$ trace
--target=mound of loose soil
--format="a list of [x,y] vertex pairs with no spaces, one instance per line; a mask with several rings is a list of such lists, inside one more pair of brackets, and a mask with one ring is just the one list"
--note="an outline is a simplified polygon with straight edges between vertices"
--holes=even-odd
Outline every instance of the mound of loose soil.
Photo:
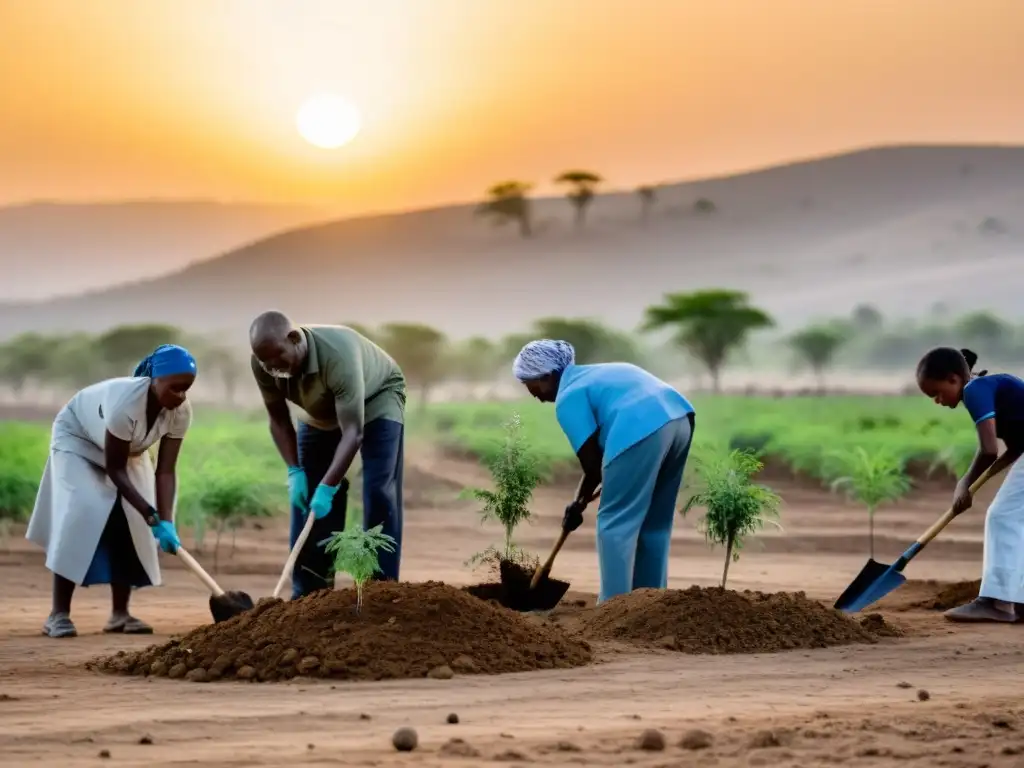
[[688,653],[702,654],[755,653],[877,642],[879,636],[899,633],[876,614],[858,621],[801,594],[742,592],[694,586],[684,590],[639,590],[613,599],[595,609],[584,621],[583,632],[589,637],[638,643]]
[[359,680],[419,678],[444,665],[460,673],[500,673],[581,666],[592,660],[591,648],[583,641],[569,637],[557,628],[543,626],[486,603],[454,587],[435,582],[419,583],[372,582],[366,586],[361,613],[355,613],[356,590],[321,591],[295,601],[261,601],[252,611],[222,623],[202,626],[180,639],[132,653],[122,652],[89,665],[94,669],[125,674],[183,677],[199,682],[232,678],[274,682],[299,676]]
[[883,598],[879,605],[882,609],[899,612],[923,610],[932,611],[944,611],[969,602],[978,596],[980,588],[980,580],[957,582],[952,583],[932,580],[909,580],[897,590]]
[[949,584],[935,583],[936,594],[932,597],[916,602],[912,607],[917,608],[940,611],[948,610],[972,601],[979,596],[981,580],[974,580]]

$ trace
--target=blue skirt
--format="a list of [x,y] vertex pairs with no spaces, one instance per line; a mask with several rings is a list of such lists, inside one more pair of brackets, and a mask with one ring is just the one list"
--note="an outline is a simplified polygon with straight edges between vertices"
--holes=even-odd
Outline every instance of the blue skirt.
[[137,555],[120,495],[119,495],[110,513],[92,560],[81,586],[104,585],[108,584],[136,588],[151,586],[151,582]]

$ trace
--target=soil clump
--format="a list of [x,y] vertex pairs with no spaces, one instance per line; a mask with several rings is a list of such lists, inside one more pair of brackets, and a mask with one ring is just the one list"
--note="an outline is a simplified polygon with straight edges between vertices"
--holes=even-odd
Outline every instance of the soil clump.
[[324,590],[292,602],[263,600],[251,611],[222,623],[203,626],[178,639],[137,652],[123,652],[89,663],[92,669],[123,674],[165,676],[207,682],[230,678],[267,682],[285,680],[298,676],[355,680],[376,680],[426,677],[430,671],[445,665],[456,665],[461,672],[491,674],[582,666],[593,660],[590,645],[553,627],[546,627],[480,600],[455,587],[436,582],[418,583],[372,582],[365,587],[362,611],[356,614],[356,590]]
[[583,620],[582,633],[591,638],[623,641],[692,654],[768,653],[785,650],[818,648],[859,643],[876,643],[880,637],[898,635],[899,631],[889,625],[876,613],[858,620],[808,598],[804,594],[743,592],[694,586],[684,590],[640,590],[617,597],[598,607]]
[[917,602],[911,607],[916,608],[939,611],[945,611],[972,601],[979,596],[981,580],[945,584],[940,582],[931,582],[928,586],[934,586],[935,592],[934,596]]

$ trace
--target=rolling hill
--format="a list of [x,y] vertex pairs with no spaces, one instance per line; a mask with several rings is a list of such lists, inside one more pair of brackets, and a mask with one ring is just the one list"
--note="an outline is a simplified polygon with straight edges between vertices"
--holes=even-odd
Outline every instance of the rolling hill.
[[[199,331],[221,331],[240,344],[253,314],[273,306],[308,322],[358,321],[368,325],[397,320],[427,322],[457,337],[514,332],[539,315],[594,316],[626,329],[636,325],[645,307],[666,292],[721,285],[745,290],[789,327],[812,318],[846,313],[859,302],[871,302],[889,314],[917,315],[940,303],[959,311],[985,307],[1018,317],[1024,281],[1024,147],[904,146],[864,150],[741,174],[662,187],[650,222],[640,224],[638,199],[632,192],[601,195],[593,203],[587,228],[573,232],[570,206],[562,199],[535,200],[536,237],[524,241],[512,227],[496,228],[474,216],[470,205],[330,222],[288,230],[158,278],[51,301],[0,306],[0,337],[27,330],[102,329],[121,322],[168,321]],[[716,213],[697,214],[692,203],[702,196],[715,202]]]
[[140,201],[108,203],[34,203],[0,208],[0,301],[47,299],[57,295],[104,288],[112,284],[150,278],[183,268],[188,264],[288,228],[326,219],[327,213],[310,207],[279,205],[233,204],[198,201]]

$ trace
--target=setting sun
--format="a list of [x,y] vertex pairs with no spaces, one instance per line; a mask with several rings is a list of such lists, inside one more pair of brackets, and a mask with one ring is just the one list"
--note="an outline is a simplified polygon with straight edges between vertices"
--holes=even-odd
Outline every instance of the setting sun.
[[299,133],[309,143],[322,149],[336,149],[352,141],[359,132],[361,125],[361,117],[357,108],[350,102],[339,96],[331,94],[319,94],[308,99],[300,108],[296,116],[296,125]]

